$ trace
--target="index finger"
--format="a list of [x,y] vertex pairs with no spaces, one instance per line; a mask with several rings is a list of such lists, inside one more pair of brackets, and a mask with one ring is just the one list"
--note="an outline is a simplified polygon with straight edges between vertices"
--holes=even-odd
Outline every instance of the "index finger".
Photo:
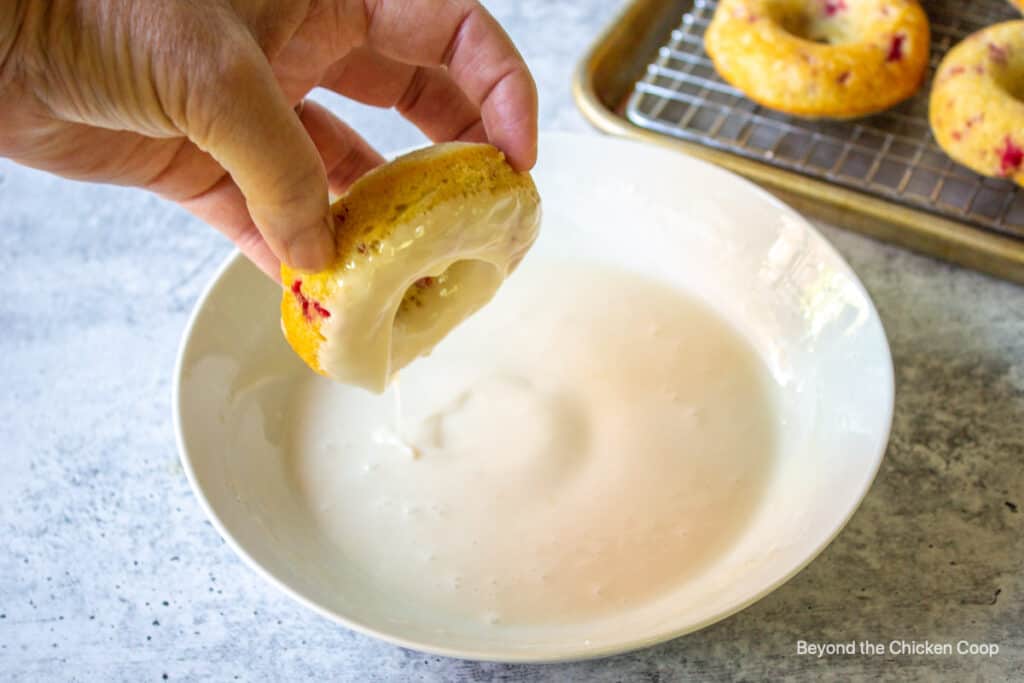
[[387,57],[418,66],[445,66],[454,81],[479,108],[489,140],[505,152],[511,164],[519,170],[528,170],[535,164],[537,152],[538,97],[535,83],[524,60],[497,21],[475,0],[366,0],[368,21],[366,31],[368,46]]

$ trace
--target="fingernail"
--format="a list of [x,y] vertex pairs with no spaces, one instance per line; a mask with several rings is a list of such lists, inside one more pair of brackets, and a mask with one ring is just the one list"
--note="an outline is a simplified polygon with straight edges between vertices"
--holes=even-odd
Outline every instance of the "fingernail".
[[331,263],[334,257],[335,247],[332,233],[327,228],[320,228],[309,230],[296,237],[289,245],[288,251],[289,265],[300,270],[315,271],[326,269]]

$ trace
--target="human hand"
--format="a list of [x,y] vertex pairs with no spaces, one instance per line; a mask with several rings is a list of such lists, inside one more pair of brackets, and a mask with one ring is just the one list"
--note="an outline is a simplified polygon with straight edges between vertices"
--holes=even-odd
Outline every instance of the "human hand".
[[176,202],[226,234],[258,266],[277,279],[280,259],[299,269],[325,268],[333,255],[333,224],[329,214],[328,191],[338,193],[383,159],[358,134],[324,108],[302,98],[318,85],[370,105],[396,108],[433,140],[488,140],[503,150],[515,167],[526,171],[536,160],[537,93],[525,63],[496,21],[474,0],[61,0],[3,0],[0,4],[0,156],[70,178],[143,187]]

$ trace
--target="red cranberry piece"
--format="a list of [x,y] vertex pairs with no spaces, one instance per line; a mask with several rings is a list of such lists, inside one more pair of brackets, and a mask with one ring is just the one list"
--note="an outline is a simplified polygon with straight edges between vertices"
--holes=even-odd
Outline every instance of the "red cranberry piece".
[[904,46],[906,39],[906,35],[902,34],[897,34],[892,37],[888,53],[886,58],[886,62],[901,61],[904,55]]
[[312,322],[311,309],[323,318],[328,318],[332,314],[318,302],[307,297],[302,291],[302,280],[296,279],[291,286],[290,290],[297,299],[301,307],[304,318],[308,321]]
[[1005,139],[1003,147],[998,150],[1000,157],[1000,170],[1003,175],[1007,176],[1019,170],[1024,160],[1024,149],[1013,142],[1008,135]]
[[827,16],[833,16],[848,9],[845,0],[824,0],[824,11]]
[[1009,55],[1009,49],[1005,46],[1000,46],[994,43],[989,43],[988,46],[989,55],[992,61],[998,64],[1003,65],[1007,64]]

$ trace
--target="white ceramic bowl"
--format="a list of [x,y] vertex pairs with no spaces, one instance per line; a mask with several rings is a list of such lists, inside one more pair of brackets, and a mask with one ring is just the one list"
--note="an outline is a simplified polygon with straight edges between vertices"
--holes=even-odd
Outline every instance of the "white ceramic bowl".
[[317,381],[284,344],[278,322],[279,290],[238,254],[228,260],[199,302],[186,331],[179,357],[173,406],[181,459],[198,499],[227,543],[256,571],[299,602],[348,627],[414,649],[464,658],[509,661],[553,661],[606,655],[656,643],[699,629],[738,611],[772,591],[810,562],[840,531],[867,492],[886,448],[893,406],[893,374],[887,342],[877,314],[862,285],[837,253],[802,217],[757,187],[723,170],[672,152],[600,136],[542,135],[541,158],[534,175],[545,203],[545,226],[530,258],[564,258],[612,265],[645,274],[702,299],[746,336],[768,369],[780,396],[777,462],[763,498],[742,534],[705,569],[643,608],[600,619],[568,620],[557,629],[496,630],[428,610],[408,608],[384,592],[322,567],[345,565],[288,478],[283,445],[273,442],[281,421],[296,417],[272,403],[236,415],[240,395],[273,396],[290,382]]

